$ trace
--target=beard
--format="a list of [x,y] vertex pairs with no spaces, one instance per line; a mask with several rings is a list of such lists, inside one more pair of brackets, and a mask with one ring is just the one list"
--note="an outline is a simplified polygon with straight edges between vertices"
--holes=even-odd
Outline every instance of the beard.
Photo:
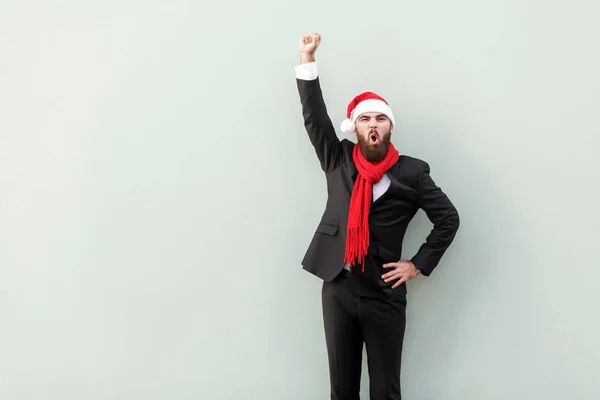
[[391,132],[388,131],[387,134],[379,135],[379,139],[376,144],[372,142],[371,137],[373,135],[377,135],[377,131],[372,130],[365,136],[358,136],[358,143],[362,154],[368,162],[378,162],[382,160],[386,157],[391,137]]

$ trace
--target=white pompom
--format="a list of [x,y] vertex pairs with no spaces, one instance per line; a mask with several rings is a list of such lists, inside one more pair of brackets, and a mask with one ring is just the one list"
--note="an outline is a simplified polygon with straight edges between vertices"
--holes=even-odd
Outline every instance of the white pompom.
[[353,121],[349,119],[346,119],[342,121],[341,126],[341,131],[347,134],[351,134],[353,133],[355,129],[355,125]]

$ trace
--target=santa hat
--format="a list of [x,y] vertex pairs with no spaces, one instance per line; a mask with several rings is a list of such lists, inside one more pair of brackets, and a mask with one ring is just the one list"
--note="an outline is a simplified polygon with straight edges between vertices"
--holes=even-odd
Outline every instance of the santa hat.
[[387,102],[387,101],[378,95],[372,92],[364,92],[353,99],[348,105],[346,119],[341,124],[341,128],[342,132],[349,134],[353,133],[355,129],[355,120],[361,115],[368,112],[378,112],[387,116],[394,126],[394,119],[392,111]]

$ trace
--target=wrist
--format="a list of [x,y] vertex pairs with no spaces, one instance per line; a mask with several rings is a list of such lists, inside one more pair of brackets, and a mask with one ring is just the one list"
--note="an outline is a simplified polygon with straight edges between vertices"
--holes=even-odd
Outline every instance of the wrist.
[[300,53],[300,63],[303,64],[315,62],[315,57],[314,53],[310,54],[311,53]]
[[421,270],[411,261],[411,263],[413,266],[415,270],[414,273],[415,276],[417,276],[421,274]]

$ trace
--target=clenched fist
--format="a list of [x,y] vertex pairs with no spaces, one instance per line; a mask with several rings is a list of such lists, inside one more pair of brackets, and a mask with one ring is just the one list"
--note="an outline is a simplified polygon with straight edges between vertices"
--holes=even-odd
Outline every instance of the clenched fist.
[[320,44],[321,40],[321,36],[316,33],[309,33],[301,36],[299,46],[300,55],[300,59],[301,63],[309,63],[315,61],[314,53]]
[[309,54],[310,55],[314,54],[321,41],[321,36],[317,33],[308,33],[310,34],[303,35],[300,40],[299,48],[301,53]]

